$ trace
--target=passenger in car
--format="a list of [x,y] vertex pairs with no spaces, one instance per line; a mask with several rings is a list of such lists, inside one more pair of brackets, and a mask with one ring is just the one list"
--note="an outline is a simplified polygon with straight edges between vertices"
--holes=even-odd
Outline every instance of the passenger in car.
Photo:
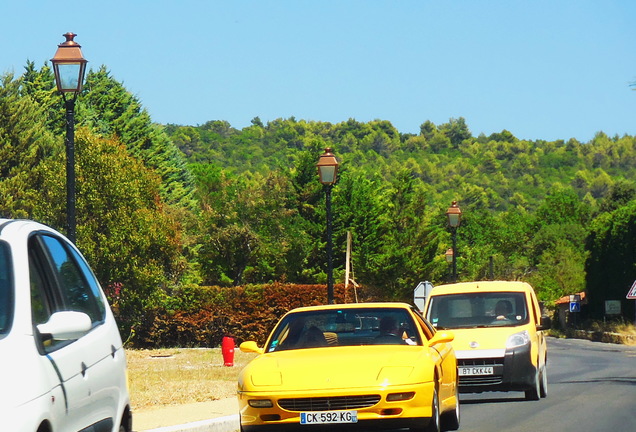
[[307,330],[303,336],[298,348],[310,348],[323,347],[328,345],[325,337],[323,333],[319,328],[315,326],[310,326]]
[[509,319],[508,317],[512,312],[512,305],[510,301],[506,300],[499,300],[495,307],[495,312],[496,320],[505,320]]
[[379,329],[380,331],[380,335],[376,337],[374,343],[377,344],[405,344],[405,342],[401,336],[399,330],[398,326],[397,321],[393,316],[384,316],[380,321]]

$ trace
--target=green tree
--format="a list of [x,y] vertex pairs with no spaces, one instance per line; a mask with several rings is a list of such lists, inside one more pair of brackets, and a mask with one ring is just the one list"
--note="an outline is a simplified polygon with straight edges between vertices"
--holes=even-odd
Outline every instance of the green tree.
[[592,222],[586,246],[590,253],[586,263],[586,290],[589,297],[590,309],[594,317],[601,319],[604,315],[604,300],[621,300],[622,302],[624,316],[630,319],[634,316],[634,302],[625,300],[626,292],[636,279],[636,201],[630,201],[629,203],[609,213],[603,213]]
[[[60,155],[61,146],[47,129],[45,111],[31,95],[20,96],[20,80],[14,80],[12,75],[4,75],[0,82],[0,214],[6,217],[21,218],[33,218],[37,216],[43,203],[41,193],[45,179],[45,175],[42,170],[42,161]],[[54,225],[60,228],[64,225]]]
[[448,123],[446,123],[440,126],[439,129],[441,133],[448,137],[453,147],[457,148],[463,141],[472,137],[472,135],[463,117],[459,117],[458,119],[451,118]]
[[187,207],[196,207],[193,201],[194,183],[191,173],[187,169],[183,155],[163,131],[157,126],[152,124],[149,114],[141,105],[139,101],[118,82],[112,78],[104,66],[97,71],[92,71],[87,74],[84,92],[78,106],[78,123],[90,127],[94,132],[104,137],[116,136],[126,147],[131,154],[143,160],[145,165],[156,171],[161,177],[161,196],[167,203]]
[[[77,162],[77,184],[78,246],[83,251],[104,287],[119,283],[123,288],[120,306],[120,319],[125,326],[132,326],[138,320],[143,309],[180,282],[180,278],[187,265],[180,251],[181,227],[168,213],[159,196],[160,178],[137,159],[130,156],[123,145],[114,140],[105,140],[93,135],[85,128],[80,128],[76,130]],[[44,196],[54,205],[40,206],[37,219],[50,221],[59,226],[64,215],[63,205],[65,193],[63,176],[58,174],[64,171],[64,160],[60,158],[49,158],[42,164],[46,180],[43,185]]]

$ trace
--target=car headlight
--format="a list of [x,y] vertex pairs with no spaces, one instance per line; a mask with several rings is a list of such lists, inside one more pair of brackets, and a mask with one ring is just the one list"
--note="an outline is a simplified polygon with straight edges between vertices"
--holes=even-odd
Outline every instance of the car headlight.
[[506,348],[509,349],[519,347],[530,343],[530,337],[528,331],[523,331],[518,333],[510,335],[506,343]]

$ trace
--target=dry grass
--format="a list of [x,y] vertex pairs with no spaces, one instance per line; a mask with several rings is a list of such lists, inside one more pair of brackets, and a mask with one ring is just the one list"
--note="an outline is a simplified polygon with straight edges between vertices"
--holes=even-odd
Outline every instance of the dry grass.
[[256,355],[243,353],[236,348],[233,367],[225,367],[220,347],[210,349],[172,349],[150,350],[127,350],[129,381],[132,405],[134,410],[142,410],[158,406],[184,404],[232,397],[236,395],[238,373]]
[[615,331],[623,334],[630,335],[636,335],[636,327],[634,324],[628,323],[622,323],[616,327]]

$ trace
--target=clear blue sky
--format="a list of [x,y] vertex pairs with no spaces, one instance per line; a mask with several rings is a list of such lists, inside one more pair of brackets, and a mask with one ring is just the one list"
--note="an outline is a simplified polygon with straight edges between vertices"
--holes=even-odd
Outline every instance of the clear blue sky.
[[21,74],[28,59],[40,67],[53,56],[64,32],[74,31],[91,68],[105,65],[114,77],[139,98],[155,122],[197,125],[210,120],[226,120],[241,130],[257,115],[264,122],[287,117],[336,123],[352,118],[364,122],[376,119],[389,120],[400,132],[418,133],[420,124],[429,119],[438,125],[463,116],[474,136],[508,130],[521,139],[566,140],[573,137],[586,143],[598,132],[636,135],[636,92],[628,85],[636,80],[636,0],[485,0],[441,1],[413,0],[269,0],[250,1],[156,0],[60,1],[26,0],[0,2],[0,73]]

